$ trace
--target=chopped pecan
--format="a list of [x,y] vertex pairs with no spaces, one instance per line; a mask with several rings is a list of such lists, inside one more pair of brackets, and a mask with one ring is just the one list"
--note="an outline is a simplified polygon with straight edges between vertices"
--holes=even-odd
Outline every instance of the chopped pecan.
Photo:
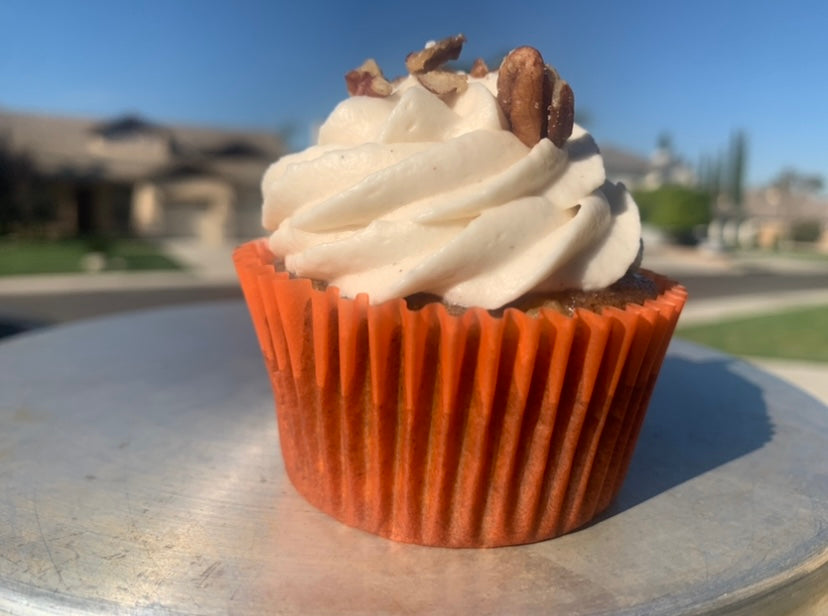
[[435,70],[424,73],[415,74],[418,81],[428,90],[439,96],[464,92],[468,87],[467,75],[448,71]]
[[486,76],[490,72],[488,66],[482,58],[477,58],[474,62],[470,70],[470,76],[477,78],[481,78]]
[[385,97],[390,95],[393,91],[393,87],[385,78],[376,62],[372,59],[368,59],[358,68],[348,72],[345,76],[346,83],[349,94],[353,96],[362,95],[377,97]]
[[465,35],[459,34],[458,35],[446,38],[432,44],[426,46],[426,48],[418,52],[412,52],[405,58],[406,66],[410,73],[415,74],[427,72],[435,70],[448,61],[457,59],[461,53],[462,47],[466,40]]

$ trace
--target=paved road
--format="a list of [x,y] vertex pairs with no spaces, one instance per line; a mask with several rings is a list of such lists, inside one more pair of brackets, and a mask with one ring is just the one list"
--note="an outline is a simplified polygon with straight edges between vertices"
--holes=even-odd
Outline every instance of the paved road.
[[234,282],[220,285],[184,289],[168,288],[133,290],[85,291],[12,295],[0,296],[0,337],[33,327],[70,321],[120,312],[144,309],[168,305],[242,297],[239,288]]
[[[8,328],[70,321],[118,312],[175,304],[241,297],[238,286],[232,280],[214,284],[185,288],[165,288],[133,290],[116,289],[110,290],[64,290],[56,293],[42,292],[27,294],[7,294],[0,296],[0,322],[5,322]],[[823,289],[828,289],[828,273],[803,272],[791,273],[761,271],[736,274],[728,272],[680,273],[674,274],[688,289],[692,300],[696,301],[717,298],[764,294],[770,297],[783,292]]]
[[749,272],[738,274],[680,274],[676,277],[685,285],[692,299],[697,300],[723,297],[762,294],[770,295],[781,292],[798,291],[817,289],[828,289],[828,270],[824,274],[814,273]]

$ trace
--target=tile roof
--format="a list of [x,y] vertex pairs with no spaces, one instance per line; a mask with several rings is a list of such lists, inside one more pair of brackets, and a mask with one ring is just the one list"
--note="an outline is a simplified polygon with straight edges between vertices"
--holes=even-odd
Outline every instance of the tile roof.
[[287,151],[278,135],[261,132],[229,130],[188,126],[155,124],[136,116],[128,115],[108,120],[14,112],[0,110],[0,143],[5,141],[12,150],[28,154],[42,173],[80,178],[94,178],[131,182],[152,177],[184,162],[200,166],[205,172],[221,175],[232,181],[257,184],[264,168]]

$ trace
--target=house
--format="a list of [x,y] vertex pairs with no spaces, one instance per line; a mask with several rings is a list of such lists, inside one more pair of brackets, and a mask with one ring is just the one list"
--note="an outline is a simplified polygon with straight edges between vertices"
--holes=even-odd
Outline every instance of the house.
[[645,189],[654,189],[666,184],[676,184],[686,186],[694,186],[697,180],[694,172],[691,167],[673,153],[669,144],[660,144],[649,158],[640,155],[611,145],[601,145],[600,149],[603,157],[607,178],[615,182],[623,182],[629,190]]
[[650,165],[648,159],[637,154],[611,146],[600,146],[607,178],[614,182],[622,182],[628,189],[633,190],[644,186],[646,177],[650,171]]
[[54,213],[50,231],[57,235],[88,234],[132,234],[148,237],[178,237],[194,239],[211,245],[260,235],[260,180],[268,165],[286,152],[285,146],[276,134],[157,124],[134,115],[102,120],[0,111],[0,144],[30,159],[39,182],[49,196]]
[[742,208],[745,219],[739,231],[744,240],[764,248],[776,247],[783,242],[796,239],[795,229],[804,225],[813,225],[817,234],[816,243],[818,249],[828,252],[828,197],[816,191],[808,191],[784,185],[772,184],[764,188],[747,191]]

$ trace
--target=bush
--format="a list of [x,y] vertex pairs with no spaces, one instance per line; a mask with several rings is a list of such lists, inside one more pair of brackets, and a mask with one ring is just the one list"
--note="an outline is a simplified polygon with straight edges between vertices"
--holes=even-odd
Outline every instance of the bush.
[[821,236],[822,231],[822,227],[819,221],[812,220],[810,221],[802,221],[794,224],[791,229],[791,240],[798,242],[802,242],[813,243],[818,241]]
[[640,210],[642,221],[662,230],[678,242],[693,244],[697,242],[695,232],[697,228],[709,225],[712,218],[712,199],[707,192],[683,186],[673,185],[666,185],[654,190],[636,191],[634,196]]
[[37,175],[34,163],[28,154],[12,151],[6,139],[0,137],[0,236],[9,235],[13,233],[32,235],[41,234],[47,222],[55,217],[55,205]]

